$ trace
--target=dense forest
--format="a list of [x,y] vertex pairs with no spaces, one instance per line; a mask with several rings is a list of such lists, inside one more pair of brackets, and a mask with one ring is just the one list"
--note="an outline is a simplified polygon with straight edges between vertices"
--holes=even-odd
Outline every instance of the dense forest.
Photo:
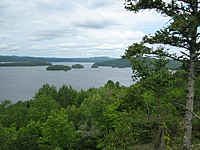
[[[177,70],[176,73],[165,72],[141,80],[129,87],[122,86],[117,82],[108,81],[105,85],[99,88],[92,88],[86,91],[77,91],[64,84],[59,90],[52,86],[46,84],[42,86],[31,100],[27,101],[20,101],[14,104],[8,100],[2,101],[0,105],[0,146],[2,150],[31,150],[35,149],[42,150],[64,150],[68,149],[81,150],[96,150],[100,149],[111,150],[131,150],[154,149],[155,145],[159,144],[161,124],[164,130],[164,138],[167,149],[181,149],[183,130],[183,121],[185,109],[183,106],[185,105],[187,82],[185,77],[187,73],[182,70]],[[198,118],[193,118],[193,149],[198,148],[200,139],[200,123]],[[196,114],[200,114],[200,89],[196,88],[196,94],[194,108]],[[197,77],[196,84],[197,88],[200,84],[200,76]],[[161,82],[166,87],[158,87]],[[164,76],[167,81],[160,78]],[[158,102],[159,95],[159,104]]]

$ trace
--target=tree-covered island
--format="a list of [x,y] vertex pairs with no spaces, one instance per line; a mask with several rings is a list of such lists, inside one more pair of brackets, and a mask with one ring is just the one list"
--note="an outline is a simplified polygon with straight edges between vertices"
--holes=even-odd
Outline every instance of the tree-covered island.
[[66,71],[71,70],[71,67],[66,65],[52,65],[46,68],[47,71],[60,71],[61,70]]
[[90,67],[93,68],[98,68],[99,66],[99,65],[95,63]]
[[84,66],[80,64],[75,64],[70,67],[74,69],[79,69],[84,68]]

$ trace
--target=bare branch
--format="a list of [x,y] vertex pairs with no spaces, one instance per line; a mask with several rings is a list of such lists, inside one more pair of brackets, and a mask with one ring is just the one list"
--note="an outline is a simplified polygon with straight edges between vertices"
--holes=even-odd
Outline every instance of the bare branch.
[[181,51],[179,52],[188,57],[190,57],[190,55],[185,53],[186,52]]
[[182,104],[175,102],[173,102],[173,103],[178,105],[189,111],[189,112],[193,114],[193,116],[194,116],[198,119],[200,120],[200,116],[199,116],[195,113],[193,113],[195,112],[189,109],[185,106]]

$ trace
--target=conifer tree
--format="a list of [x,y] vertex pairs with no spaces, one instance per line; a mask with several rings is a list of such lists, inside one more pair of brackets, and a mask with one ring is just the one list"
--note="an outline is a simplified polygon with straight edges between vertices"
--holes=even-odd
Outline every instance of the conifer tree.
[[192,129],[192,120],[194,112],[193,111],[193,106],[195,95],[194,91],[195,91],[194,87],[195,81],[195,74],[198,68],[199,67],[197,63],[200,57],[200,40],[199,42],[200,35],[199,31],[200,21],[200,0],[173,0],[169,1],[165,0],[133,0],[133,1],[125,3],[125,9],[137,13],[142,10],[154,10],[163,15],[170,18],[170,20],[166,27],[157,31],[154,35],[148,35],[143,38],[143,43],[156,44],[162,44],[180,48],[179,55],[174,53],[172,54],[168,53],[164,53],[164,55],[177,60],[184,62],[184,64],[187,64],[188,78],[188,91],[185,109],[184,131],[183,144],[183,150],[187,150],[191,149]]

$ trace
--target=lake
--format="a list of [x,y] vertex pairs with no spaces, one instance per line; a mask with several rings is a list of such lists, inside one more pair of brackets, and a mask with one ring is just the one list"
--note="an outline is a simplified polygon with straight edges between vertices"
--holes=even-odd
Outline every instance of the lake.
[[[28,67],[0,67],[0,100],[8,99],[14,102],[21,100],[27,100],[31,99],[39,88],[46,83],[53,85],[59,89],[63,84],[69,85],[73,88],[77,90],[82,90],[80,89],[86,90],[92,87],[96,87],[97,88],[103,86],[109,79],[115,82],[119,81],[121,85],[128,86],[134,83],[131,78],[132,72],[131,68],[115,68],[107,67],[91,68],[92,63],[78,63],[83,65],[85,67],[82,69],[73,69],[67,72],[61,71],[46,71],[46,66]],[[52,63],[55,64],[61,64],[70,66],[77,63],[63,62],[65,63]]]

